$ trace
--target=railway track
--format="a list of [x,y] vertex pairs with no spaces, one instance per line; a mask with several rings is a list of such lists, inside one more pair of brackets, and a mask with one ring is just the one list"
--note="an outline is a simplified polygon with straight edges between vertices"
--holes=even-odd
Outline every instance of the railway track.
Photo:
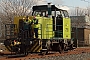
[[[11,53],[9,52],[2,52],[0,56],[0,60],[28,60],[35,59],[39,58],[37,59],[41,58],[45,58],[57,56],[64,56],[77,54],[88,53],[90,53],[90,48],[89,47],[87,48],[77,48],[73,50],[67,52],[67,51],[64,52],[60,54],[61,53],[49,51],[50,52],[46,55],[42,55],[38,53],[39,54],[34,53],[30,54],[30,52],[27,56],[21,57],[20,56],[18,57],[9,58],[8,56],[13,56],[9,54]],[[3,54],[3,55],[2,56],[2,54]]]

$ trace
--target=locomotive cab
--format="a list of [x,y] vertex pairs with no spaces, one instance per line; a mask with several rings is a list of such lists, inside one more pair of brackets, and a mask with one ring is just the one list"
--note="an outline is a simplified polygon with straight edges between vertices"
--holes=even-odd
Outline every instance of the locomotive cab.
[[[32,15],[35,16],[39,15],[40,16],[36,18],[40,21],[38,22],[42,24],[42,42],[43,40],[42,45],[45,45],[41,48],[44,50],[47,49],[51,50],[49,49],[56,51],[61,50],[61,47],[63,51],[64,47],[66,51],[66,47],[63,46],[66,46],[68,44],[69,47],[68,41],[70,41],[71,37],[71,21],[69,16],[67,10],[65,10],[61,9],[54,5],[51,5],[49,8],[48,5],[41,5],[39,6],[33,6],[33,11]],[[57,46],[58,46],[56,50],[55,47]],[[47,41],[48,39],[48,43]]]
[[[52,23],[51,23],[53,26],[52,26],[52,29],[53,29],[55,35],[54,35],[54,37],[60,37],[65,39],[70,39],[71,38],[71,33],[70,33],[71,31],[70,31],[71,26],[70,26],[70,18],[67,11],[66,10],[62,10],[62,9],[57,8],[55,5],[51,5],[51,8],[50,8],[51,10],[49,10],[48,5],[33,6],[33,13],[32,14],[34,16],[38,15],[39,14],[40,17],[45,17],[48,18],[49,17],[49,14],[48,14],[50,12],[51,13],[51,17],[50,17],[52,19]],[[46,23],[49,24],[46,22]],[[49,10],[49,11],[48,10]],[[42,19],[43,20],[43,19]],[[49,25],[48,26],[49,26]]]

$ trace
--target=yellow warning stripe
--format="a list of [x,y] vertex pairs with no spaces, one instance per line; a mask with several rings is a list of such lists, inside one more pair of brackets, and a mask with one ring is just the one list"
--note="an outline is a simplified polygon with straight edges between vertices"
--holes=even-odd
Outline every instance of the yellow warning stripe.
[[[39,44],[36,46],[36,48],[32,51],[35,52],[40,52],[41,46],[41,41],[39,46]],[[38,42],[39,43],[39,40]]]
[[34,46],[33,44],[33,46],[30,51],[32,52],[34,48],[35,48],[38,43],[37,41]]
[[41,48],[42,50],[42,45],[40,45],[38,49],[37,48],[36,52],[40,52]]
[[6,46],[7,51],[11,51],[11,50],[10,46]]
[[37,46],[36,47],[33,51],[33,52],[37,52],[36,51],[39,47],[39,45]]
[[41,39],[39,43],[40,43],[38,50],[37,48],[37,52],[41,52],[40,51],[42,48],[42,42]]

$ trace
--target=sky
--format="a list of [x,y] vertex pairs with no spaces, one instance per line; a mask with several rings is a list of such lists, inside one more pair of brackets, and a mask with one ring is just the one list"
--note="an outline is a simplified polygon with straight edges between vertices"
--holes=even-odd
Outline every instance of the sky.
[[[63,4],[76,7],[87,7],[88,5],[89,3],[90,5],[90,3],[80,0],[63,0]],[[90,0],[85,0],[88,1]]]
[[[90,0],[42,0],[44,2],[46,1],[46,3],[51,2],[53,4],[57,5],[63,8],[62,9],[64,9],[67,10],[72,15],[72,11],[73,13],[76,13],[77,10],[78,9],[79,11],[84,11],[85,14],[88,12],[86,12],[88,10],[87,7],[90,7]],[[40,2],[40,5],[42,2]],[[78,7],[78,8],[77,8]]]
[[[81,8],[84,8],[90,6],[90,0],[85,0],[85,1],[82,1],[82,0],[62,0],[62,1],[61,0],[47,0],[48,2],[52,2],[54,4],[55,3],[55,4],[58,4],[61,5],[62,4],[62,5],[67,5],[70,9],[71,7],[81,7]],[[85,2],[86,1],[86,2]],[[88,2],[87,2],[88,1]],[[89,2],[89,3],[88,3]]]

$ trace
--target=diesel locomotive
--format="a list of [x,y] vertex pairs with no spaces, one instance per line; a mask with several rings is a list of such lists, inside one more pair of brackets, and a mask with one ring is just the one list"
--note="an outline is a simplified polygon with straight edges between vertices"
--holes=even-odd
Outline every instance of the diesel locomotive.
[[[24,25],[23,17],[26,17],[24,16],[18,16],[14,17],[14,19],[13,24],[6,24],[5,27],[5,32],[6,40],[4,42],[5,47],[10,51],[12,52],[19,53],[28,54],[26,53],[32,52],[30,53],[37,52],[43,52],[41,53],[45,52],[47,55],[48,51],[57,51],[61,53],[65,50],[72,49],[73,49],[73,43],[71,43],[71,21],[68,13],[67,10],[64,10],[59,8],[55,5],[51,5],[49,4],[47,5],[41,5],[33,6],[32,10],[33,8],[32,16],[29,16],[30,20],[31,18],[32,20],[34,15],[37,20],[38,18],[38,38],[35,38],[35,35],[33,38],[29,37],[26,38],[24,35],[25,35],[25,33],[23,29]],[[40,14],[39,15],[39,16],[36,15]]]

